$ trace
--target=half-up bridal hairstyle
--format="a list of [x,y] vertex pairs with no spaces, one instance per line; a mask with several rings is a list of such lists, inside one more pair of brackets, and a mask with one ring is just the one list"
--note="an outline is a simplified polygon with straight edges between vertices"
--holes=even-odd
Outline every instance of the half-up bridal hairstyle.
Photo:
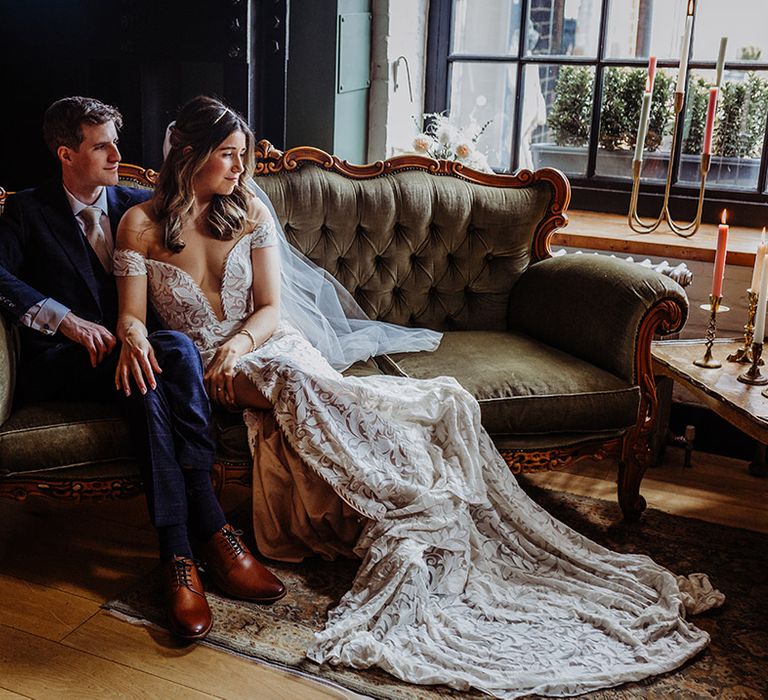
[[244,118],[217,99],[199,95],[186,103],[178,115],[170,133],[170,150],[160,170],[154,198],[156,214],[163,228],[165,248],[173,252],[180,252],[185,246],[181,234],[185,220],[191,214],[194,202],[193,181],[215,149],[234,132],[242,132],[246,140],[246,153],[243,161],[244,171],[231,195],[214,195],[209,208],[207,220],[212,234],[220,240],[231,240],[249,231],[255,224],[248,216],[249,202],[254,198],[246,183],[250,181],[254,170],[254,137]]

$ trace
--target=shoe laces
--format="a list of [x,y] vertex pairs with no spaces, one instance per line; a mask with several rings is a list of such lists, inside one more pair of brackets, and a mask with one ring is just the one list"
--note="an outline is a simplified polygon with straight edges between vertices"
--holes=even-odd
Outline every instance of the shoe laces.
[[222,533],[230,549],[230,557],[234,559],[238,557],[246,551],[240,537],[244,532],[241,530],[236,530],[228,528],[222,529]]
[[194,564],[192,560],[184,558],[180,558],[173,561],[174,571],[174,576],[178,585],[185,587],[190,587],[191,583],[190,578]]

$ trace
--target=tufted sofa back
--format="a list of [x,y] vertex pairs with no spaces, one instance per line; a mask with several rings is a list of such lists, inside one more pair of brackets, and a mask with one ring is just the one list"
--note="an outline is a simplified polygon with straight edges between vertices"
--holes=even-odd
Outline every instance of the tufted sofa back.
[[[338,279],[351,293],[370,317],[398,324],[425,327],[441,330],[506,329],[511,288],[535,256],[534,239],[548,233],[542,224],[552,218],[555,193],[551,182],[540,180],[524,184],[509,176],[487,176],[510,186],[494,186],[454,176],[430,172],[426,169],[400,168],[371,177],[351,177],[339,170],[353,168],[337,162],[340,168],[297,158],[290,167],[255,177],[270,198],[291,243]],[[559,224],[566,223],[561,208]],[[435,162],[417,158],[427,164]]]

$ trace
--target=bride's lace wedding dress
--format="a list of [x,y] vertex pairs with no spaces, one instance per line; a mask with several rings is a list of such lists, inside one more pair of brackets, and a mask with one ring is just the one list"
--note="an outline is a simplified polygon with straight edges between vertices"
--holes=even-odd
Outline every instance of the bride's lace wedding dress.
[[[684,619],[687,579],[679,579],[647,557],[614,553],[583,537],[549,515],[524,494],[481,426],[478,403],[452,378],[416,380],[385,376],[345,379],[285,319],[267,342],[239,360],[238,367],[274,405],[274,418],[308,473],[331,487],[346,516],[357,515],[354,552],[363,560],[353,587],[330,614],[325,629],[318,633],[307,653],[313,660],[362,668],[377,666],[404,680],[424,684],[443,683],[459,689],[476,688],[509,699],[530,693],[563,696],[611,686],[672,670],[707,646],[710,637]],[[225,261],[220,292],[224,318],[219,320],[202,291],[186,272],[169,263],[145,259],[135,251],[116,250],[115,275],[147,275],[151,301],[168,327],[188,333],[208,363],[219,344],[234,334],[252,311],[250,248],[271,245],[275,239],[274,225],[262,224],[235,244]],[[254,435],[260,427],[251,415],[248,427]],[[292,498],[284,493],[268,493],[266,499]]]

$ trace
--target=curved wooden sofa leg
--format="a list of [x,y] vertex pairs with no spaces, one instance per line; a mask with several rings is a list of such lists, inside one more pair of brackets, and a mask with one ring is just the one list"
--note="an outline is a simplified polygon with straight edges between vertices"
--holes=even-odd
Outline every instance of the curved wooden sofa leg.
[[619,467],[618,482],[618,499],[625,519],[629,521],[637,521],[646,507],[646,501],[640,494],[640,485],[646,470],[651,461],[651,451],[650,438],[658,417],[658,401],[655,378],[653,374],[651,350],[651,343],[655,334],[664,335],[676,332],[684,325],[687,310],[674,299],[665,299],[660,301],[649,309],[640,324],[636,344],[636,380],[640,388],[641,395],[637,423],[628,432],[624,439]]
[[643,445],[641,440],[625,441],[625,448],[619,464],[618,483],[618,500],[624,519],[631,522],[639,520],[647,505],[645,498],[640,493],[640,485],[649,462],[650,450],[647,444]]

